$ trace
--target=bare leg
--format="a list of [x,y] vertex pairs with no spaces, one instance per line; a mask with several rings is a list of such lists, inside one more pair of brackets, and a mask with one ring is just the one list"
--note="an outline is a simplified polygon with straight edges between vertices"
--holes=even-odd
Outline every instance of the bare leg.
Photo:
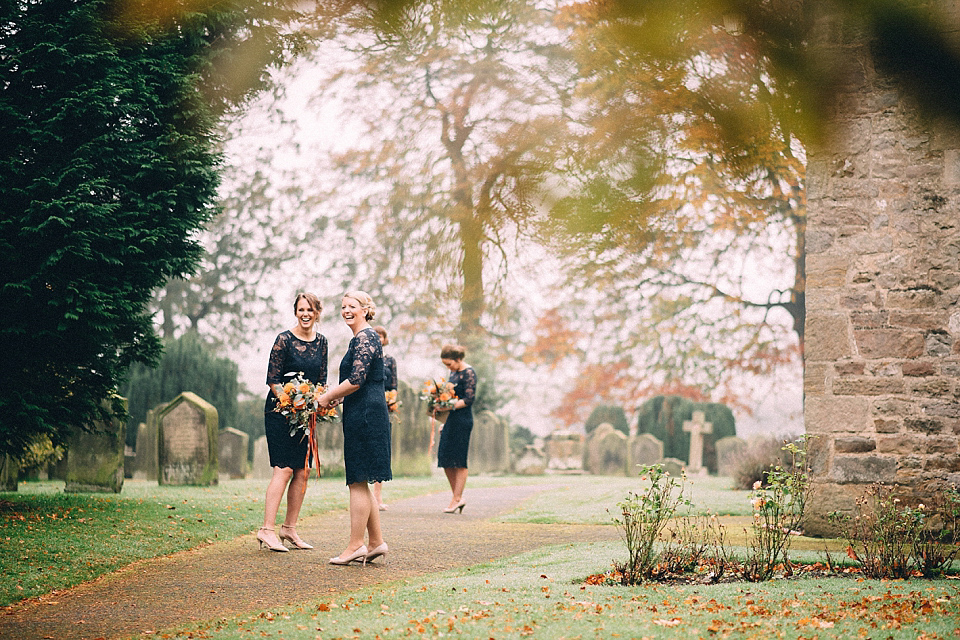
[[382,499],[382,482],[378,482],[373,484],[373,493],[374,497],[380,511],[387,510],[387,505],[385,505]]
[[448,508],[451,509],[457,506],[463,500],[462,496],[467,478],[468,472],[468,468],[443,468],[451,489],[452,495]]
[[346,549],[340,556],[342,558],[351,554],[364,545],[365,534],[368,534],[369,541],[373,548],[383,543],[382,533],[380,527],[379,510],[367,483],[360,482],[349,485],[350,497],[350,519],[351,525],[350,540]]
[[270,530],[263,534],[267,538],[276,546],[280,546],[280,542],[273,530],[275,529],[276,520],[281,500],[289,482],[293,474],[293,470],[288,467],[273,467],[273,475],[267,487],[265,501],[265,510],[263,527]]
[[293,470],[293,476],[287,491],[287,509],[284,520],[284,525],[290,527],[295,527],[304,500],[306,487],[310,469],[308,468],[299,469]]

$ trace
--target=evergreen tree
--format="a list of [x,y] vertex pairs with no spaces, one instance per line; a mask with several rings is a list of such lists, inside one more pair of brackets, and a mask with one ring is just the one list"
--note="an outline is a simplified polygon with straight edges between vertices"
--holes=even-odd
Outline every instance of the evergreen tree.
[[615,429],[620,431],[626,435],[629,435],[629,426],[625,412],[622,407],[614,405],[599,405],[593,409],[584,426],[586,434],[592,433],[600,424],[607,423],[611,424]]
[[[251,3],[228,1],[193,11],[160,15],[170,5],[102,0],[40,0],[28,3],[2,0],[0,8],[0,129],[5,133],[0,158],[0,426],[0,453],[18,455],[37,434],[47,434],[55,444],[63,443],[71,428],[86,429],[109,410],[102,405],[131,363],[155,361],[161,347],[144,310],[154,290],[168,279],[190,273],[200,256],[195,234],[214,211],[219,158],[214,128],[221,113],[264,84],[267,63],[280,61],[290,42],[274,28],[281,2]],[[245,58],[244,77],[226,77],[231,55]],[[113,410],[122,414],[122,405],[114,395]]]
[[159,404],[169,402],[185,391],[193,392],[217,408],[220,428],[235,426],[238,414],[239,371],[237,364],[227,358],[218,357],[201,339],[196,332],[189,332],[180,338],[165,342],[163,354],[156,368],[136,363],[130,370],[127,380],[121,389],[121,393],[128,401],[127,444],[135,445],[138,424],[145,421],[147,412]]

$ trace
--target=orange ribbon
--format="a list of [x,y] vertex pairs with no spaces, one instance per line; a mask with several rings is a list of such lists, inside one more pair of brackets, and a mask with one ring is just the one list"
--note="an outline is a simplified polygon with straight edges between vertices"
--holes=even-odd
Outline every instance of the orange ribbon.
[[[305,457],[305,467],[308,471],[308,479],[309,477],[309,465],[311,454],[317,471],[317,477],[322,479],[319,463],[318,447],[316,435],[316,412],[311,412],[309,421],[308,442],[307,451]],[[306,488],[306,483],[305,481],[303,491],[305,494]]]
[[429,447],[428,451],[432,451],[434,443],[435,434],[436,418],[435,419],[436,411],[431,412],[431,429]]

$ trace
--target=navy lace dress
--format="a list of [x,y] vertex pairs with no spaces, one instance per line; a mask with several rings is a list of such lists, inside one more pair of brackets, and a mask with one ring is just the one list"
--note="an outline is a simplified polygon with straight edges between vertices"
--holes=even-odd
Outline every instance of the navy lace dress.
[[470,436],[473,425],[472,405],[476,396],[477,377],[473,368],[468,366],[461,371],[452,372],[448,380],[454,384],[456,396],[465,402],[466,407],[451,411],[442,429],[438,446],[438,468],[467,468],[467,460]]
[[[299,339],[289,330],[278,335],[270,353],[266,380],[267,384],[283,384],[291,378],[286,374],[296,374],[302,372],[306,378],[316,384],[327,385],[328,349],[327,339],[322,334],[317,334],[314,340],[309,342]],[[276,396],[269,390],[264,406],[265,416],[265,427],[270,463],[272,467],[284,467],[294,469],[303,469],[306,463],[308,439],[299,435],[289,436],[289,427],[284,416],[273,411],[276,404]]]
[[384,354],[384,369],[385,373],[384,378],[386,391],[397,390],[398,386],[398,377],[396,360],[391,356]]
[[359,389],[343,398],[342,422],[344,439],[344,460],[347,485],[364,482],[371,483],[392,480],[389,416],[385,399],[384,376],[384,361],[380,337],[371,327],[358,332],[350,342],[346,353],[339,366],[339,381],[349,380],[351,384],[359,385]]

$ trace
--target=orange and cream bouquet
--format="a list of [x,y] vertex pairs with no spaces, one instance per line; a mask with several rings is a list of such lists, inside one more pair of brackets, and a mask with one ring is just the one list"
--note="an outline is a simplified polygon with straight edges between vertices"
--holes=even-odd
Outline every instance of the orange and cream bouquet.
[[309,380],[301,372],[292,376],[290,380],[282,385],[274,384],[270,386],[277,399],[274,411],[284,416],[289,427],[289,436],[294,436],[300,430],[305,436],[309,429],[311,414],[316,414],[316,420],[333,420],[337,416],[335,408],[319,408],[316,402],[316,396],[324,392],[323,385],[316,385]]
[[432,413],[440,411],[447,411],[452,409],[458,399],[455,393],[453,382],[430,379],[426,379],[419,399],[426,401],[428,412]]
[[394,413],[398,412],[399,407],[402,403],[398,400],[397,390],[386,390],[385,393],[385,398],[387,406],[389,412]]

